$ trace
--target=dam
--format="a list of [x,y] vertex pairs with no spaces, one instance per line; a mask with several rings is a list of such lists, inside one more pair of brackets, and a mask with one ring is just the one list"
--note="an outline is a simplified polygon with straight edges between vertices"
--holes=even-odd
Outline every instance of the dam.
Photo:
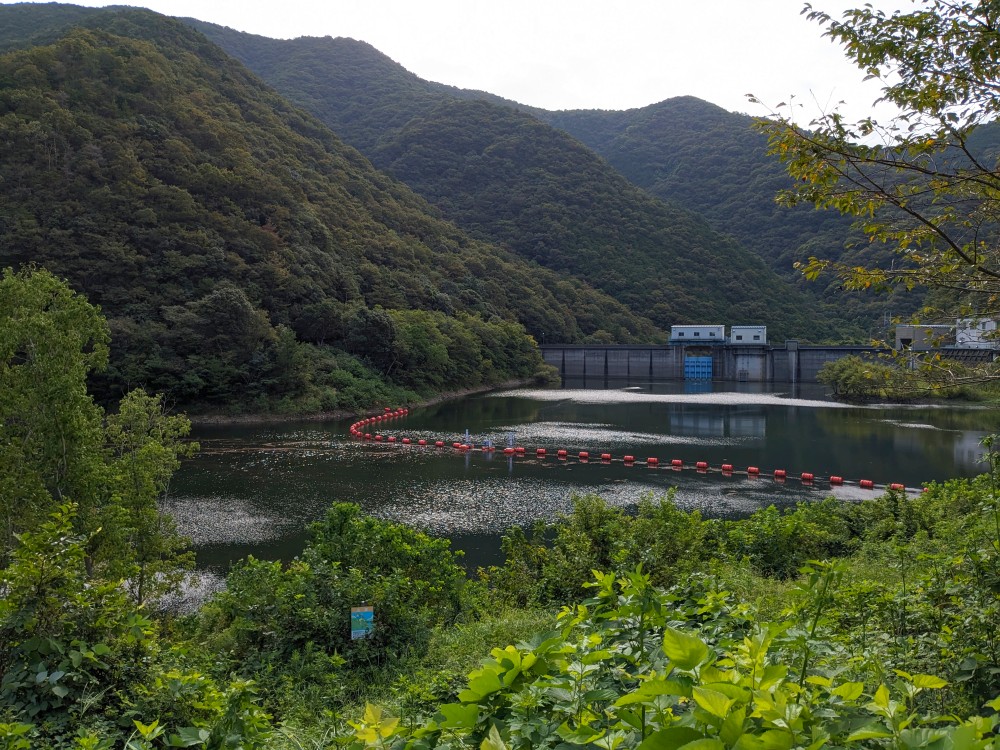
[[673,343],[661,345],[592,345],[548,344],[540,347],[545,362],[558,369],[562,379],[597,381],[640,380],[714,380],[738,382],[779,383],[817,383],[816,375],[825,364],[849,355],[872,357],[890,350],[858,345],[836,346],[804,346],[792,339],[781,345],[733,344],[729,343],[703,344]]

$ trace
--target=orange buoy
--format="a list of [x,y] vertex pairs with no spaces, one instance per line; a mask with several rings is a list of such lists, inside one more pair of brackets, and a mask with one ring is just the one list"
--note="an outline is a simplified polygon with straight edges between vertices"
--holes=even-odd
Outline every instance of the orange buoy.
[[814,479],[814,473],[804,472],[801,475],[801,481],[805,483],[811,483]]
[[444,446],[445,445],[443,441],[437,440],[439,441],[435,441],[434,446],[439,448]]
[[683,461],[680,459],[672,459],[671,464],[674,467],[678,468],[682,468],[683,466]]
[[635,461],[635,457],[631,455],[624,455],[623,459],[625,463],[632,463]]
[[866,479],[859,480],[859,486],[864,489],[874,489],[874,481]]
[[405,437],[400,441],[404,444],[410,444],[411,442],[410,438],[406,437]]
[[656,457],[648,457],[646,463],[650,466],[658,466],[660,460]]
[[545,448],[537,448],[536,451],[536,456],[541,457],[545,457],[546,453],[547,452]]
[[698,461],[695,466],[697,470],[707,470],[708,468],[708,463],[704,461]]
[[376,434],[374,437],[375,441],[381,441],[383,440],[383,436],[380,434]]
[[515,452],[514,448],[510,447],[506,447],[503,451],[505,455],[511,455],[515,453]]
[[721,471],[724,473],[732,473],[733,471],[733,465],[731,464],[722,464],[721,467]]
[[843,481],[843,477],[835,475],[830,475],[829,481],[831,485],[842,485],[844,480]]
[[389,436],[387,440],[390,443],[395,443],[397,438],[394,436]]
[[367,440],[371,440],[372,437],[370,433],[365,433],[364,435],[364,439]]
[[578,455],[578,459],[585,460],[589,459],[589,452],[587,451],[580,451]]
[[786,470],[782,469],[776,469],[774,472],[774,478],[786,478],[787,474]]
[[898,483],[893,483],[889,485],[889,490],[905,491],[905,485]]
[[561,449],[557,450],[557,457],[560,458],[566,458],[568,454],[566,450],[564,449]]
[[418,445],[422,446],[426,446],[427,445],[427,441],[424,439],[419,439],[418,441]]
[[611,461],[612,457],[610,453],[602,453],[601,456],[601,460],[604,461]]
[[760,472],[759,467],[753,466],[748,466],[747,473],[749,477],[754,477],[759,476]]

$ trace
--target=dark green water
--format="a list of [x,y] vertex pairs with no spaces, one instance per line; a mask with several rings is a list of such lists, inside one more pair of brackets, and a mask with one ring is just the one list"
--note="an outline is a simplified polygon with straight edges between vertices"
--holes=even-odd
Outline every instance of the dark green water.
[[[800,390],[794,396],[753,390],[684,393],[684,383],[662,383],[630,389],[596,390],[520,391],[473,397],[422,409],[380,428],[387,435],[412,438],[411,446],[359,442],[347,436],[349,422],[309,422],[262,426],[198,427],[195,432],[203,451],[177,474],[169,507],[185,532],[195,540],[201,568],[220,571],[242,556],[289,559],[302,549],[305,524],[318,518],[332,501],[354,501],[374,515],[413,524],[452,538],[472,567],[499,561],[499,536],[508,526],[551,517],[570,508],[573,493],[597,493],[611,503],[631,508],[644,493],[661,494],[676,486],[678,504],[712,516],[740,515],[772,503],[780,506],[833,494],[848,501],[873,494],[851,485],[832,489],[824,480],[805,487],[797,478],[804,470],[822,478],[835,473],[848,480],[873,479],[879,486],[897,481],[916,491],[925,482],[979,473],[980,437],[1000,429],[1000,411],[973,407],[887,407],[847,408],[824,400],[822,389]],[[468,430],[477,445],[489,438],[502,449],[510,432],[529,452],[523,459],[477,452],[462,454],[449,447]],[[761,479],[669,469],[674,457],[689,465],[706,460],[713,469],[730,462],[739,471],[752,464],[761,468]],[[601,452],[661,459],[660,469],[595,461]],[[445,441],[448,448],[416,447],[419,438]],[[770,478],[775,468],[786,469],[790,478],[783,485]],[[574,457],[581,450],[591,451],[592,460],[584,465]],[[535,447],[547,447],[550,456],[542,461],[534,456]],[[567,461],[553,455],[560,447],[570,453]]]

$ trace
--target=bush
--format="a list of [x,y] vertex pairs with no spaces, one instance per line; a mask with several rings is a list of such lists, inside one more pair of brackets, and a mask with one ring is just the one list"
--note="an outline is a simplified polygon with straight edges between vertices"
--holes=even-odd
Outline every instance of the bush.
[[[310,692],[321,707],[325,702],[347,700],[374,681],[383,682],[409,658],[426,652],[434,626],[453,621],[461,609],[464,574],[446,540],[433,538],[408,526],[363,516],[356,505],[340,502],[329,509],[324,519],[310,526],[310,538],[302,555],[287,565],[250,558],[238,564],[229,575],[226,588],[200,613],[200,630],[212,650],[225,658],[225,669],[259,681],[271,706],[284,712],[304,700],[303,689],[310,684],[322,686]],[[351,640],[350,608],[364,604],[374,606],[375,630],[365,639]]]

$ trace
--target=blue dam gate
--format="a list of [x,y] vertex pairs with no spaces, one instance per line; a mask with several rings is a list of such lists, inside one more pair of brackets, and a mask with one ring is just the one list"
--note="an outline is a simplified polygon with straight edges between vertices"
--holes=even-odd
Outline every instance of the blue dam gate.
[[711,380],[713,377],[713,361],[711,356],[686,356],[684,362],[684,378],[687,380]]

